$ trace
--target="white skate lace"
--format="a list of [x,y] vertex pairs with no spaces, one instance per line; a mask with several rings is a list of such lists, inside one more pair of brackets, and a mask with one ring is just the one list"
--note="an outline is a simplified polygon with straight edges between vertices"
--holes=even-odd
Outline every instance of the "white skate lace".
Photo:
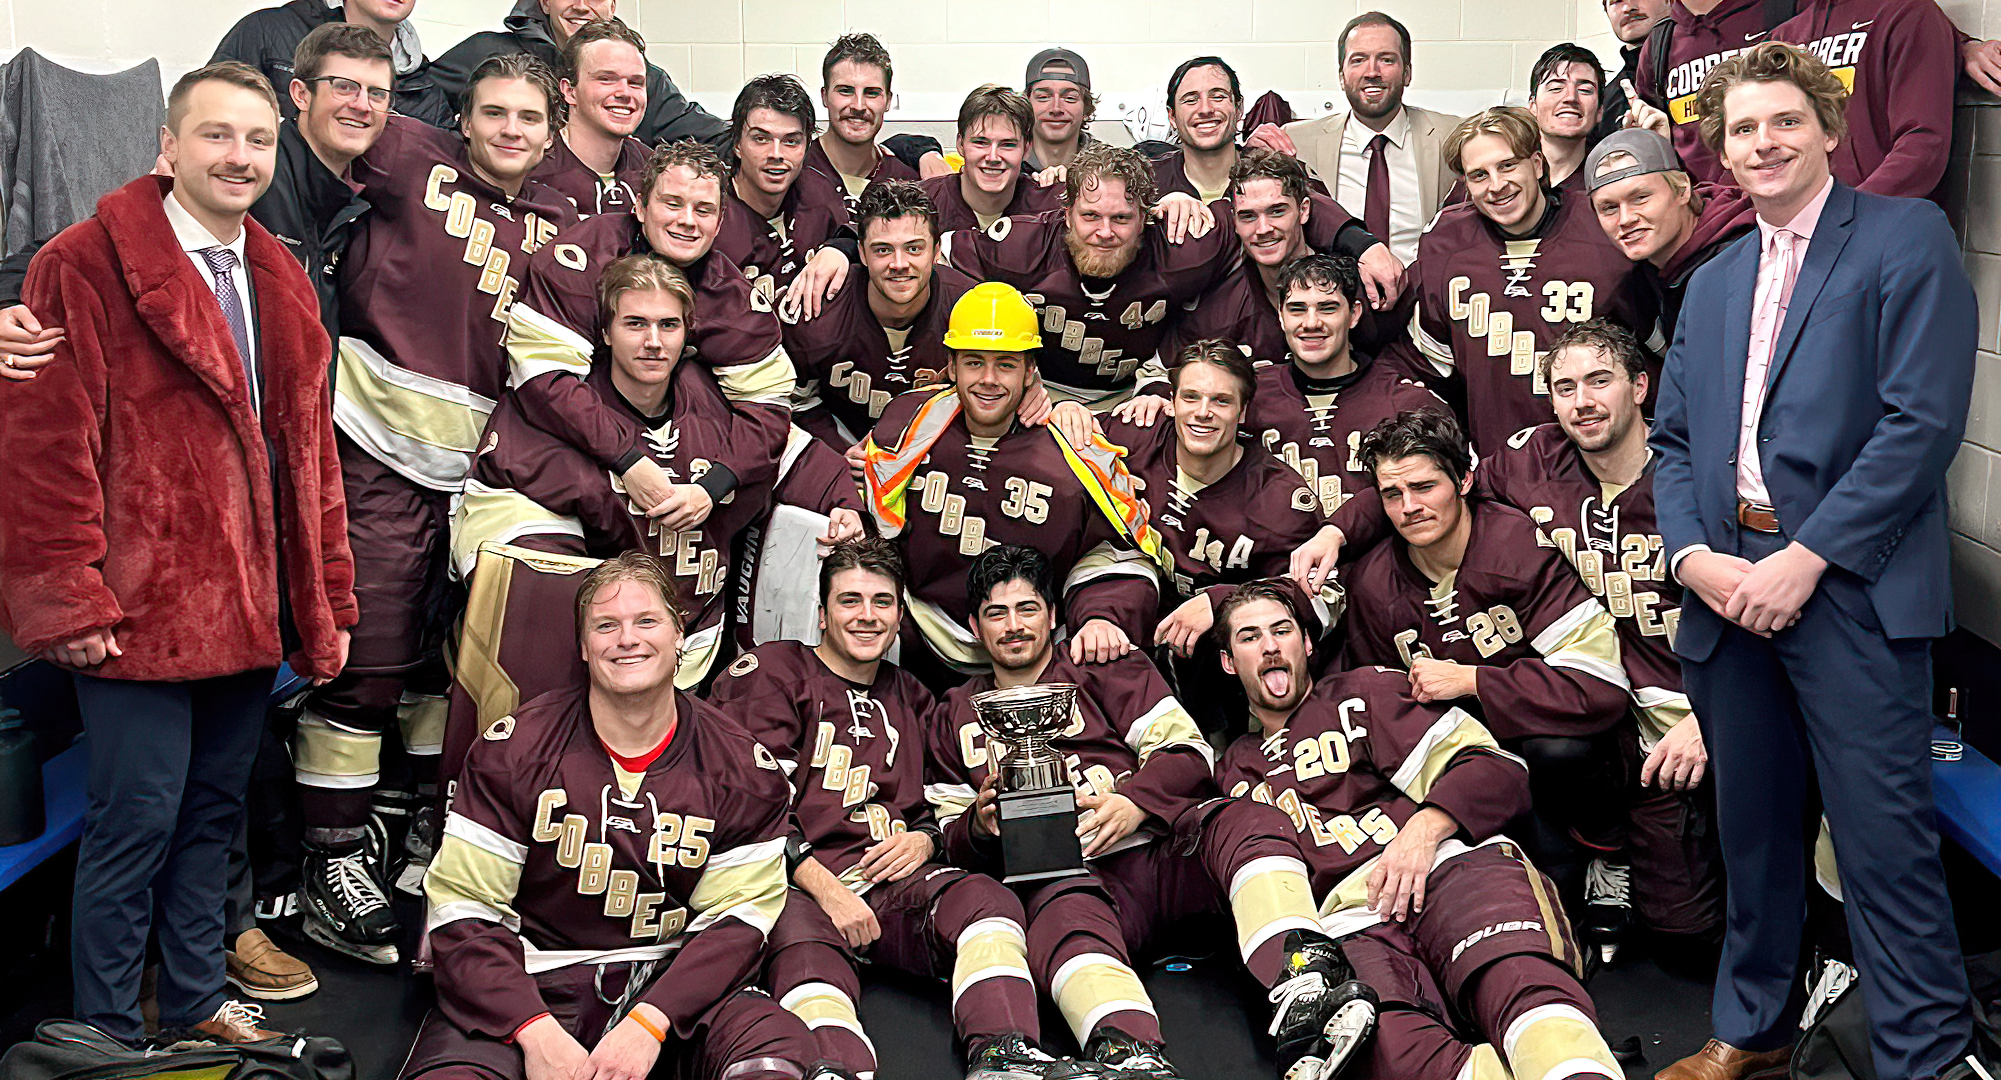
[[211,1019],[225,1026],[252,1029],[261,1027],[265,1018],[263,1008],[259,1005],[230,1000],[225,1000]]
[[359,852],[332,857],[327,862],[327,884],[337,894],[353,916],[362,917],[389,906],[366,862],[365,856]]
[[1267,996],[1274,1005],[1273,1015],[1268,1031],[1269,1035],[1276,1036],[1292,1006],[1300,998],[1325,992],[1326,986],[1325,975],[1319,971],[1310,971],[1292,977],[1272,989]]
[[1585,885],[1586,905],[1630,908],[1630,868],[1626,865],[1610,863],[1603,859],[1594,858],[1589,865]]

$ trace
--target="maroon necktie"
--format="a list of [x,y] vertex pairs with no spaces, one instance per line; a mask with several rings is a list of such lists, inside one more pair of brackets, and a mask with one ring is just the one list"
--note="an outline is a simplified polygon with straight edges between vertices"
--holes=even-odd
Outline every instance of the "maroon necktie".
[[1378,133],[1369,142],[1370,159],[1365,200],[1364,224],[1367,230],[1380,241],[1388,242],[1390,238],[1390,178],[1386,152],[1389,141],[1386,134]]

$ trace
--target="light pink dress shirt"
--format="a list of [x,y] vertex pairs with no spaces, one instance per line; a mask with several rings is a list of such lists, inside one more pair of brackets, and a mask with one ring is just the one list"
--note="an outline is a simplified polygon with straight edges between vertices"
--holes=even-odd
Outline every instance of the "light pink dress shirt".
[[1763,478],[1758,434],[1776,342],[1783,327],[1792,292],[1818,220],[1831,193],[1834,180],[1830,177],[1815,197],[1791,221],[1777,227],[1759,216],[1757,220],[1762,248],[1754,298],[1742,400],[1736,464],[1736,489],[1741,500],[1770,505],[1771,499]]

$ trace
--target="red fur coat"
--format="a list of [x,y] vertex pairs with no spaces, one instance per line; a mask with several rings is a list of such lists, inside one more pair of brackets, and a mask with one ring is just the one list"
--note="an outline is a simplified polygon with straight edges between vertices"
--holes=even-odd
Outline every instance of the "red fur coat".
[[[262,427],[247,395],[247,381],[214,294],[181,248],[162,209],[172,179],[147,175],[101,198],[96,215],[62,232],[33,261],[22,299],[44,324],[65,327],[67,338],[35,380],[0,386],[0,601],[0,625],[31,655],[92,630],[111,627],[123,652],[91,673],[131,680],[190,680],[275,666],[285,658],[304,676],[336,675],[339,631],[357,621],[344,497],[333,435],[327,379],[331,346],[317,316],[317,297],[295,258],[251,218],[244,221],[265,393]],[[277,562],[282,557],[301,651],[281,657]],[[280,473],[274,530],[273,481],[263,435],[268,431]]]

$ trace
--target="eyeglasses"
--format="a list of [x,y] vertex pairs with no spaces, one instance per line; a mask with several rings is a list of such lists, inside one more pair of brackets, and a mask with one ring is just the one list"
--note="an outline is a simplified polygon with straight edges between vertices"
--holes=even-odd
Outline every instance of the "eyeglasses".
[[356,100],[365,91],[368,104],[373,108],[386,110],[390,104],[392,96],[391,91],[385,88],[363,85],[350,79],[336,76],[320,76],[305,81],[309,83],[324,82],[336,98],[346,101]]

